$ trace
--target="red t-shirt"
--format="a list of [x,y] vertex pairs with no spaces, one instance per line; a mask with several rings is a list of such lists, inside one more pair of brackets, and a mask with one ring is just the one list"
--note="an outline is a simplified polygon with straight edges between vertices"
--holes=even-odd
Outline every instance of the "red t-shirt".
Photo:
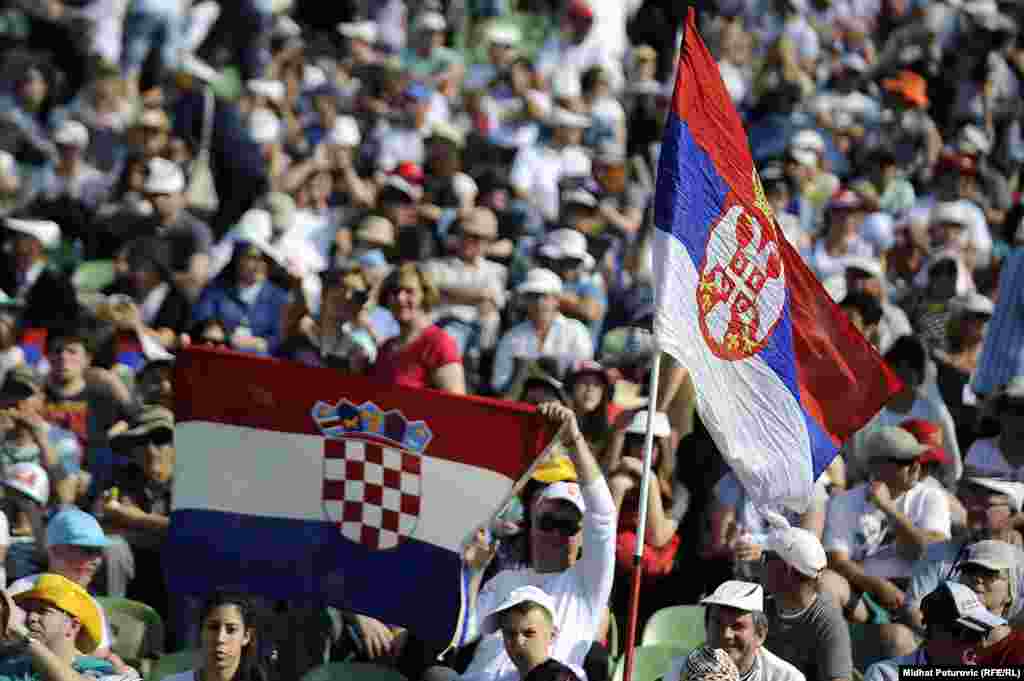
[[986,667],[996,667],[1019,666],[1024,665],[1024,631],[1014,630],[1002,640],[987,648],[982,648],[977,651],[976,665]]
[[398,338],[389,339],[381,346],[377,360],[370,373],[371,377],[387,383],[409,387],[432,387],[431,376],[437,369],[452,363],[461,362],[461,357],[455,341],[446,331],[435,325],[431,325],[423,331],[419,337],[404,348],[400,348]]

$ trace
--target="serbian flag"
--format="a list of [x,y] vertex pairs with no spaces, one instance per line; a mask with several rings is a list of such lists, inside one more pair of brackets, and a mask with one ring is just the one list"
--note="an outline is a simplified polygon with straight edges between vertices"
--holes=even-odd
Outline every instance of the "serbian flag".
[[276,599],[322,603],[373,616],[387,624],[405,627],[434,642],[461,642],[468,613],[461,558],[463,545],[503,507],[552,437],[544,419],[526,405],[391,386],[335,371],[217,350],[188,349],[177,356],[175,372],[177,457],[170,528],[164,553],[170,593],[204,594],[223,585]]
[[774,218],[754,167],[742,123],[730,100],[716,64],[699,35],[690,8],[672,104],[666,123],[656,186],[654,256],[656,291],[655,337],[659,345],[692,373],[700,416],[756,506],[803,512],[810,498],[814,482],[832,460],[843,442],[869,420],[899,387],[899,381],[829,297],[783,235]]

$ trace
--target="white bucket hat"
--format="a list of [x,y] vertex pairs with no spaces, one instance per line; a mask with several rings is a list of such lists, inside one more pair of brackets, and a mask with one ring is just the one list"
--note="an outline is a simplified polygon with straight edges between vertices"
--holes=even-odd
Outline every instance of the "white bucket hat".
[[701,600],[702,605],[716,605],[728,607],[747,612],[764,612],[764,596],[762,586],[754,583],[736,580],[730,580],[723,583],[710,595]]
[[561,278],[553,272],[545,268],[534,268],[529,271],[525,280],[516,287],[516,292],[520,294],[532,293],[548,295],[557,295],[562,292],[563,284]]
[[51,248],[57,245],[61,238],[61,231],[59,225],[54,221],[7,218],[5,221],[6,226],[11,230],[34,237],[40,241],[45,248]]
[[586,236],[574,229],[565,228],[552,231],[544,241],[540,248],[540,255],[555,260],[567,259],[571,258],[581,260],[584,268],[589,269],[593,267],[595,263],[594,259],[587,250]]
[[152,159],[148,162],[146,176],[143,191],[148,194],[172,194],[182,192],[185,187],[185,179],[184,174],[180,167],[172,161],[158,157]]

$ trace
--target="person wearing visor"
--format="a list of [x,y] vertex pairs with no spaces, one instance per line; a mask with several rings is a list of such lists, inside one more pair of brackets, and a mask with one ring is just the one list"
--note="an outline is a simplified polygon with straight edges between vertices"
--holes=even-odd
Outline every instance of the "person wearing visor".
[[870,666],[864,675],[865,681],[897,681],[900,677],[899,669],[903,666],[954,665],[974,664],[976,660],[976,648],[995,630],[1006,625],[1006,620],[989,611],[975,593],[966,585],[946,580],[922,600],[925,629],[925,641],[918,650],[910,654],[881,661]]
[[282,309],[288,300],[288,293],[269,279],[269,271],[278,253],[265,240],[255,239],[236,242],[231,263],[203,292],[193,310],[193,323],[215,318],[222,320],[235,348],[259,354],[274,353],[281,340]]

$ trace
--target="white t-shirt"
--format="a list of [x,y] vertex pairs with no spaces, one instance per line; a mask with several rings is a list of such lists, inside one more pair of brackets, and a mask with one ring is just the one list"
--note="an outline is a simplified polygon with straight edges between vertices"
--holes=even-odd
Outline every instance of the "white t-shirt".
[[[583,522],[583,554],[574,566],[560,573],[538,573],[531,568],[503,570],[484,585],[478,597],[476,614],[488,613],[501,604],[513,589],[527,585],[537,586],[550,595],[555,605],[555,623],[559,632],[551,657],[574,668],[581,668],[593,642],[610,596],[615,567],[616,511],[609,489],[603,479],[581,488],[587,510]],[[466,671],[461,678],[465,681],[496,681],[517,670],[505,651],[501,633],[493,633],[482,638]]]
[[[108,619],[102,607],[90,594],[90,596],[100,613],[103,634],[99,645],[99,649],[110,649],[112,642],[112,638]],[[12,597],[28,590],[32,587],[40,575],[37,574],[24,577],[13,582],[7,589],[7,593]]]
[[1013,476],[1024,480],[1024,467],[1014,468],[1003,455],[999,447],[999,437],[990,438],[977,440],[973,443],[968,451],[965,466],[969,466],[973,471],[980,471],[998,476]]
[[[838,496],[831,498],[823,541],[826,551],[841,551],[847,553],[850,559],[862,563],[865,573],[871,576],[890,578],[910,577],[914,562],[903,555],[895,543],[895,535],[885,513],[867,500],[868,484],[862,484]],[[945,492],[927,484],[919,483],[895,500],[896,508],[908,518],[915,527],[927,531],[940,533],[946,538],[951,537],[951,517],[948,500]]]

